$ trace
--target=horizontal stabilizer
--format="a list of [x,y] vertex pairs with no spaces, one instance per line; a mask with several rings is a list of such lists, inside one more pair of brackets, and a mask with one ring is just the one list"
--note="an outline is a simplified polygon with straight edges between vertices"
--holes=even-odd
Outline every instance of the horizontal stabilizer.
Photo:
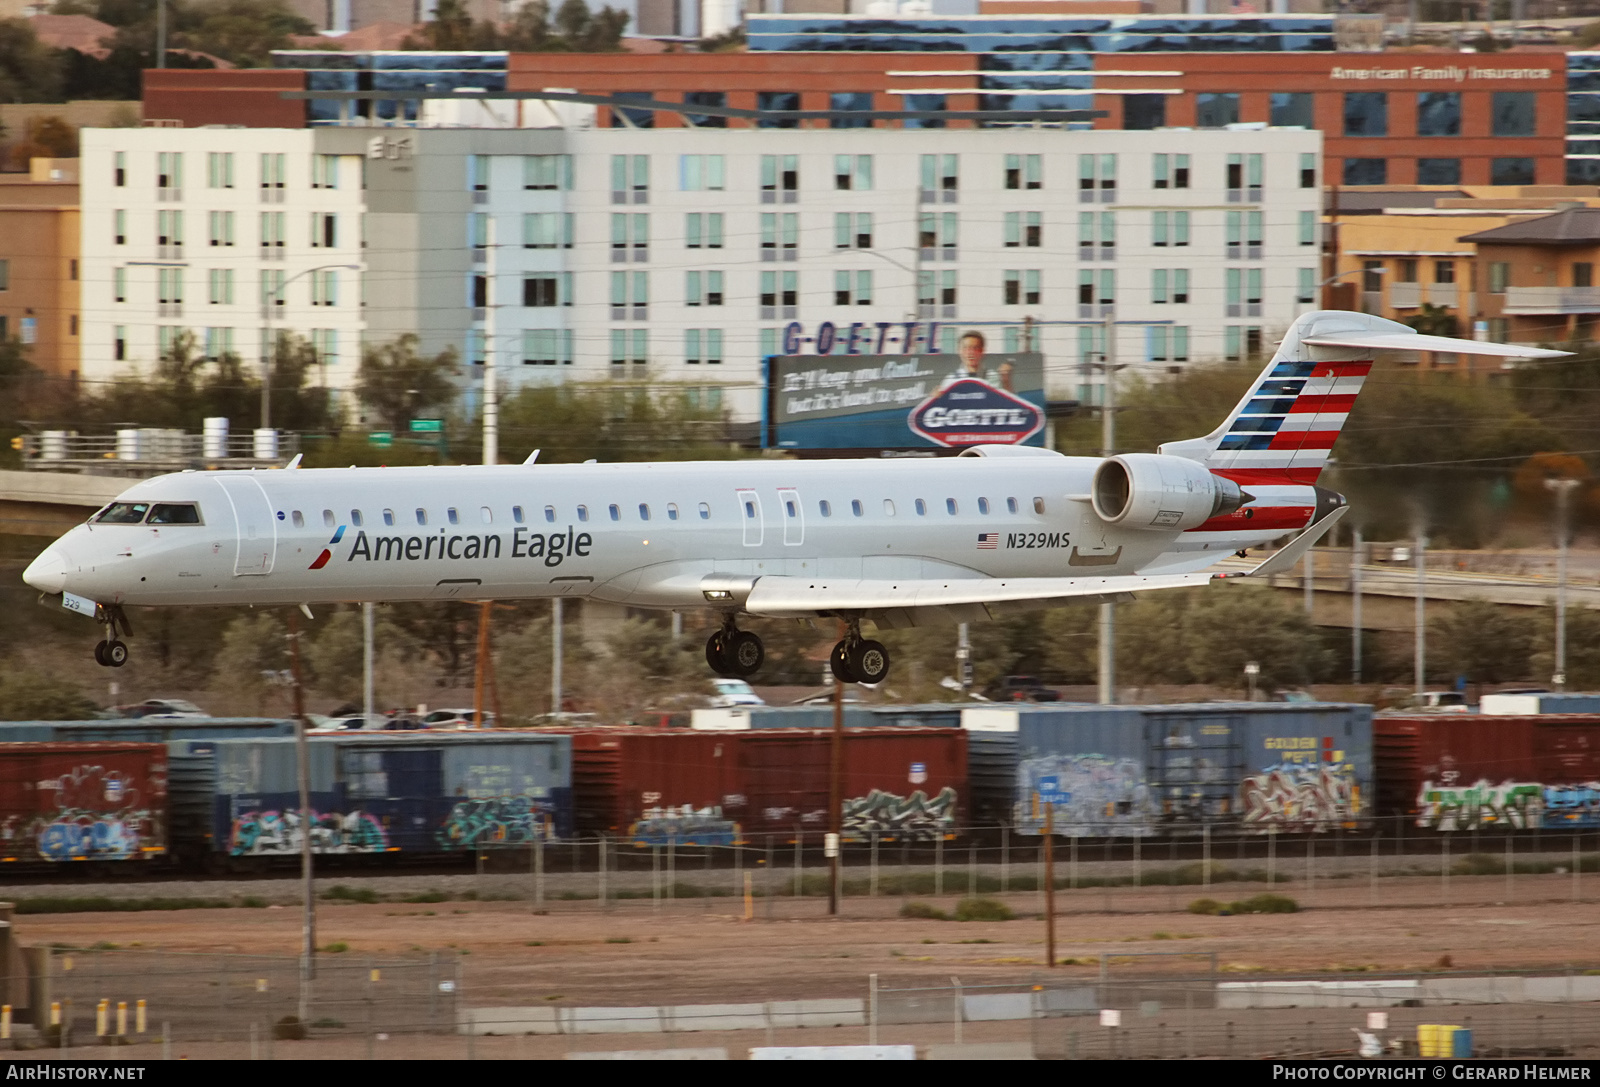
[[1067,578],[875,579],[830,580],[777,576],[760,577],[750,591],[743,609],[753,615],[772,617],[808,617],[837,612],[872,612],[890,609],[941,608],[964,605],[978,605],[1036,601],[1042,604],[1079,597],[1099,597],[1206,584],[1216,576],[1208,572],[1182,574]]
[[1290,569],[1336,524],[1349,512],[1350,506],[1340,506],[1304,530],[1289,544],[1275,553],[1259,565],[1239,576],[1269,576],[1286,572]]
[[1551,358],[1570,355],[1570,352],[1526,346],[1402,332],[1365,332],[1361,333],[1334,333],[1301,338],[1301,343],[1310,346],[1439,352],[1515,358]]

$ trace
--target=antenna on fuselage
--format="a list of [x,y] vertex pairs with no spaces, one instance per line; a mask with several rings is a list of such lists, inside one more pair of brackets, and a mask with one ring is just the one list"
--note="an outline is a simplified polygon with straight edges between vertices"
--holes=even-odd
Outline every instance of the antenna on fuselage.
[[542,450],[540,449],[534,449],[523,462],[524,466],[530,466],[534,465]]

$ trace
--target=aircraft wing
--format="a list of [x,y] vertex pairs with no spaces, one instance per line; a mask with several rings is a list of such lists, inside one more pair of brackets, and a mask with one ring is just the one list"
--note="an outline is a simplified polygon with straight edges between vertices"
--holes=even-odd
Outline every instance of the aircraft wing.
[[1570,355],[1571,352],[1539,348],[1523,345],[1470,340],[1413,333],[1367,332],[1363,333],[1333,333],[1303,338],[1300,343],[1313,346],[1363,348],[1390,350],[1444,352],[1513,358],[1552,358]]
[[913,627],[929,621],[975,621],[994,617],[998,612],[1073,601],[1089,603],[1125,601],[1137,592],[1204,585],[1217,575],[1200,572],[1166,575],[1057,578],[885,579],[835,580],[774,576],[761,577],[751,588],[743,609],[754,616],[812,618],[844,612],[860,614],[882,628]]

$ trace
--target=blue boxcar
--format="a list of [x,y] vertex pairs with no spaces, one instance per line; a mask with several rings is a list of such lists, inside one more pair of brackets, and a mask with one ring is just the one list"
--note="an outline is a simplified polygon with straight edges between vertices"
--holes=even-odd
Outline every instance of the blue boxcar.
[[963,725],[974,733],[975,762],[1014,757],[1011,822],[1021,833],[1040,834],[1046,804],[1051,804],[1057,834],[1085,836],[1144,836],[1168,832],[1198,832],[1202,825],[1291,832],[1322,831],[1362,824],[1371,817],[1373,797],[1372,708],[1366,705],[1333,703],[1207,703],[1146,706],[1051,705],[965,709]]
[[[313,851],[321,854],[458,852],[482,848],[510,848],[539,839],[572,834],[571,743],[570,736],[514,733],[397,735],[311,736],[309,756]],[[179,809],[196,789],[210,789],[209,850],[239,856],[293,855],[300,851],[299,806],[294,739],[266,739],[175,742],[173,765],[192,767],[187,773],[175,770],[174,823],[182,822]]]
[[82,721],[0,721],[0,742],[101,742],[164,743],[181,740],[211,740],[244,737],[293,736],[295,728],[293,720],[266,718],[129,718]]

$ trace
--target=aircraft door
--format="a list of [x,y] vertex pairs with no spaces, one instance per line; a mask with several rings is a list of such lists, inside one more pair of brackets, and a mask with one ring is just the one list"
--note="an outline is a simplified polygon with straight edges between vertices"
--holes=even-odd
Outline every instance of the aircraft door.
[[801,546],[804,540],[804,516],[802,503],[798,491],[792,488],[779,488],[777,492],[783,526],[785,546]]
[[758,493],[752,489],[737,489],[736,493],[743,530],[743,544],[747,547],[758,547],[764,542],[764,524],[762,507]]
[[271,505],[261,484],[251,475],[215,477],[231,504],[235,519],[237,546],[234,576],[271,574],[274,566],[277,539],[276,522]]

